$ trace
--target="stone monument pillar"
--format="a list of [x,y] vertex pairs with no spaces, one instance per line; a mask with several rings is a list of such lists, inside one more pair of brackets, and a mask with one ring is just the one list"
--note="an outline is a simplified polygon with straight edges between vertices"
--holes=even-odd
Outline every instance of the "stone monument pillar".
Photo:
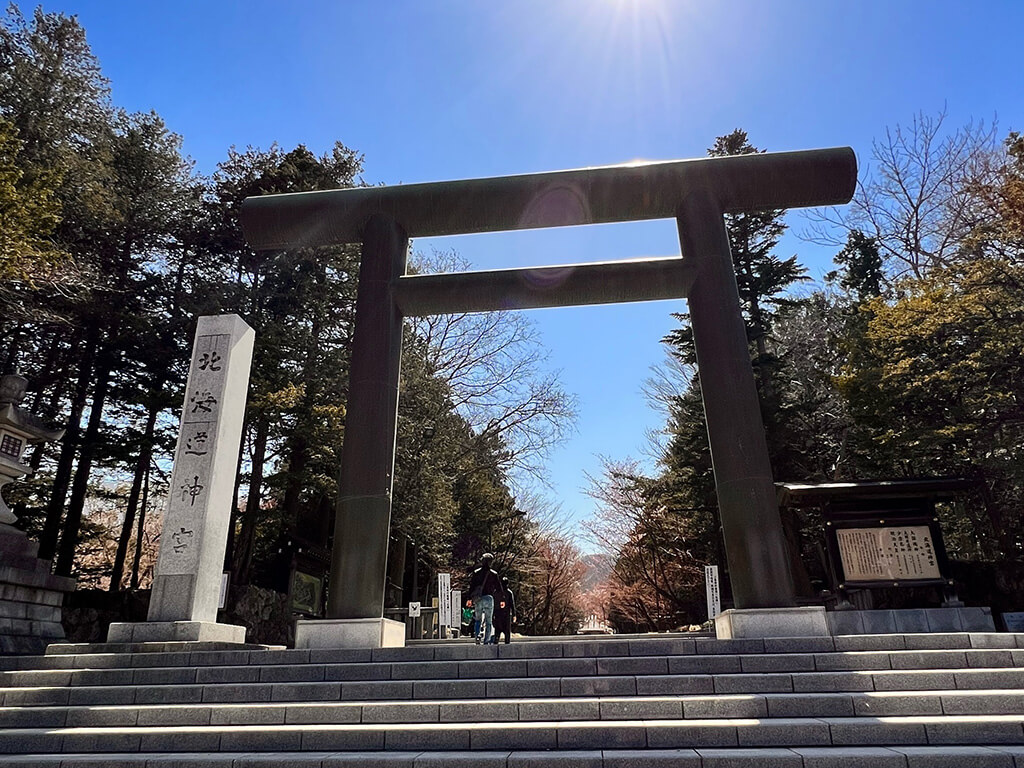
[[245,642],[245,627],[216,623],[224,560],[255,332],[235,314],[199,318],[182,415],[147,623],[111,623],[107,641],[126,643],[190,641]]
[[[49,643],[61,641],[65,637],[61,622],[61,610],[64,594],[75,589],[75,579],[50,574],[50,561],[37,558],[39,546],[14,526],[18,519],[0,496],[0,653],[42,653]],[[64,431],[50,428],[36,417],[20,408],[28,380],[18,375],[7,375],[0,378],[0,488],[33,471],[21,459],[28,444],[60,440]]]

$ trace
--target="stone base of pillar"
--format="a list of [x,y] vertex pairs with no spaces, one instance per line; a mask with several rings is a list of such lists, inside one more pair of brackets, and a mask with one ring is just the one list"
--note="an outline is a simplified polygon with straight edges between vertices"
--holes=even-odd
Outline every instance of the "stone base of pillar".
[[107,643],[192,642],[212,642],[245,644],[246,627],[242,626],[200,621],[169,621],[167,622],[111,622],[108,632]]
[[717,638],[722,639],[779,637],[809,637],[830,635],[824,607],[816,606],[807,607],[735,609],[726,610],[715,618],[715,627]]
[[369,648],[404,647],[406,630],[403,622],[381,618],[357,619],[297,620],[295,647],[316,649],[333,648]]
[[50,573],[50,561],[37,558],[38,544],[30,541],[24,533],[7,524],[0,524],[0,654],[42,654],[48,644],[65,640],[65,633],[61,623],[64,594],[75,589],[76,581],[71,578],[56,576]]
[[941,633],[958,632],[996,632],[991,607],[939,607],[932,608],[869,610],[838,610],[827,613],[827,621],[832,634],[837,635],[868,634]]

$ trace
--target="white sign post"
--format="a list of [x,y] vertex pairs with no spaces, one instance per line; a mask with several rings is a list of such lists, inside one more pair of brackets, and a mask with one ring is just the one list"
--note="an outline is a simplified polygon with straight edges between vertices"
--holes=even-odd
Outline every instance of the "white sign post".
[[719,575],[717,565],[709,565],[705,567],[705,572],[707,603],[707,609],[709,621],[715,619],[721,612]]
[[421,616],[421,602],[410,602],[408,606],[408,616],[411,618],[417,618]]
[[447,627],[452,626],[452,610],[451,577],[450,573],[438,573],[438,597],[439,595],[438,607],[439,638],[447,639]]
[[456,630],[456,636],[461,635],[462,617],[462,594],[461,590],[451,590],[452,613],[453,625]]

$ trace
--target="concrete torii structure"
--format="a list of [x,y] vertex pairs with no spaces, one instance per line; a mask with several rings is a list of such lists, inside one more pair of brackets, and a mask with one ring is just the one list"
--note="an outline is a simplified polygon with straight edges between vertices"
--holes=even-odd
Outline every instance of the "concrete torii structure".
[[[699,368],[718,499],[735,606],[717,621],[719,636],[826,634],[823,609],[797,609],[723,214],[848,203],[855,191],[857,166],[852,148],[836,148],[625,165],[506,177],[262,196],[247,199],[240,210],[245,237],[256,250],[362,243],[346,423],[326,622],[300,622],[296,643],[300,647],[404,645],[402,625],[382,619],[394,463],[403,317],[410,316],[682,298],[687,298]],[[406,275],[409,238],[653,219],[677,219],[681,257],[450,274]]]

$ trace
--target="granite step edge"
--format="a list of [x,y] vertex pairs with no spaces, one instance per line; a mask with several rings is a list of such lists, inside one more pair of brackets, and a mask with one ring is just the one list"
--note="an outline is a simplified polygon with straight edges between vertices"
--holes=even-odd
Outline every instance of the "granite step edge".
[[247,752],[227,752],[216,755],[201,753],[142,753],[133,755],[55,754],[12,758],[10,764],[19,768],[72,768],[79,765],[95,768],[98,756],[111,768],[175,768],[183,762],[210,768],[232,768],[268,765],[283,768],[328,768],[341,765],[398,768],[444,768],[456,765],[477,768],[635,768],[651,765],[678,768],[700,768],[713,765],[717,768],[802,768],[813,765],[854,765],[858,768],[903,768],[911,758],[914,768],[948,768],[951,758],[963,765],[1012,768],[1016,756],[1018,766],[1024,766],[1024,748],[994,745],[953,747],[769,748],[707,748],[687,749],[520,751],[477,751],[467,758],[453,757],[450,752],[425,751],[361,752],[286,752],[260,755]]
[[[446,661],[536,658],[583,658],[682,655],[752,655],[862,651],[1024,649],[1024,633],[988,632],[951,632],[817,637],[722,640],[672,635],[625,639],[576,640],[540,639],[493,646],[478,646],[471,643],[417,641],[403,648],[367,649],[286,649],[281,646],[195,643],[152,643],[128,644],[92,643],[54,643],[47,648],[46,657],[61,655],[72,657],[93,656],[181,653],[180,664],[211,663],[202,655],[208,651],[245,653],[251,651],[251,662],[259,664],[330,663],[334,657],[339,661]],[[19,666],[31,657],[0,657],[0,670],[14,658]],[[143,659],[126,661],[127,666],[140,665]],[[194,659],[185,657],[185,652],[197,655]]]
[[85,705],[0,708],[0,728],[85,727],[140,727],[160,725],[197,726],[215,725],[387,723],[398,724],[422,722],[453,723],[472,721],[475,717],[488,722],[526,722],[549,718],[554,706],[560,721],[646,719],[671,716],[689,720],[706,719],[712,711],[716,718],[812,718],[849,714],[855,716],[979,715],[983,714],[1024,715],[1024,690],[990,689],[968,690],[832,693],[790,693],[612,697],[510,698],[373,702],[356,701],[158,704]]
[[462,724],[439,729],[436,724],[411,724],[398,727],[366,724],[335,725],[247,726],[11,729],[3,733],[0,749],[4,754],[32,754],[62,752],[171,752],[220,751],[277,752],[337,750],[520,750],[637,749],[721,747],[784,747],[945,746],[1000,744],[1024,747],[1023,716],[951,717],[925,717],[784,719],[776,721],[742,720],[645,720],[610,722],[604,721]]
[[710,672],[737,672],[741,670],[725,668],[733,662],[750,673],[767,672],[852,671],[858,669],[899,669],[928,668],[934,661],[947,666],[938,668],[975,667],[986,660],[1004,659],[1001,663],[989,666],[1011,668],[1024,662],[1024,649],[990,647],[890,649],[712,654],[678,654],[608,655],[561,657],[491,657],[441,659],[384,657],[350,651],[326,652],[312,656],[306,653],[257,646],[206,648],[202,650],[175,650],[176,644],[159,644],[164,650],[140,654],[123,653],[51,654],[44,656],[0,657],[0,677],[7,673],[142,668],[157,670],[210,667],[241,668],[296,668],[376,664],[389,666],[399,670],[413,668],[417,665],[465,665],[465,670],[494,668],[518,663],[541,667],[546,663],[566,667],[593,662],[595,666],[656,666],[659,660],[697,666],[705,662]]

